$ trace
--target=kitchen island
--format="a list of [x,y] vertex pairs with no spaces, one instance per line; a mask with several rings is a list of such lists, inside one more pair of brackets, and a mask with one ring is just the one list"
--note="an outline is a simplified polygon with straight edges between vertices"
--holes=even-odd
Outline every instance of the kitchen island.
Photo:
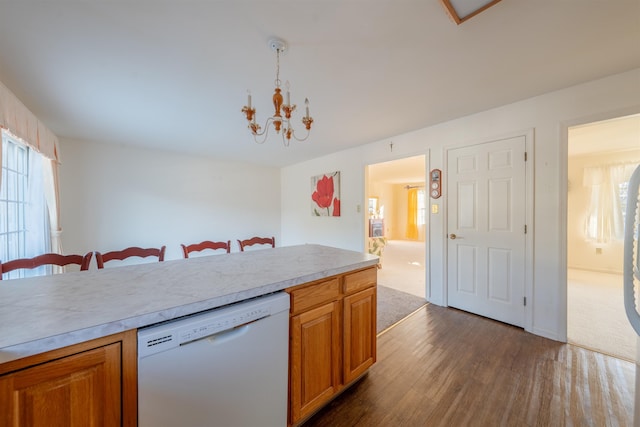
[[[139,328],[286,289],[292,296],[292,324],[296,328],[294,339],[302,334],[314,334],[314,329],[305,327],[306,320],[321,313],[319,319],[327,318],[334,335],[350,349],[356,346],[359,359],[367,358],[367,367],[375,360],[375,268],[377,257],[356,252],[316,245],[300,245],[272,249],[79,272],[27,279],[0,281],[0,375],[22,370],[21,361],[32,357],[37,364],[52,358],[38,359],[39,355],[50,353],[54,358],[66,355],[65,350],[77,345],[80,352],[87,342],[108,342],[118,344],[112,352],[122,357],[121,367],[129,366],[136,349],[131,349],[132,335]],[[313,401],[307,410],[291,418],[293,424],[320,406],[327,398],[343,389],[354,377],[341,378],[343,364],[356,359],[339,355],[333,348],[332,361],[327,365],[332,371],[332,390],[320,390],[322,395]],[[350,322],[353,316],[362,316],[364,306],[368,308],[368,334],[373,327],[373,339],[355,334]],[[298,360],[297,375],[305,375],[304,369],[316,369],[306,364],[313,361]],[[124,413],[136,402],[130,397],[122,396]],[[354,366],[353,374],[362,375],[365,364]],[[122,376],[124,382],[130,381],[135,366]],[[0,399],[9,398],[8,391],[0,389]],[[367,356],[362,350],[363,344],[372,348]],[[298,357],[299,349],[291,357]],[[301,390],[307,393],[317,390]]]

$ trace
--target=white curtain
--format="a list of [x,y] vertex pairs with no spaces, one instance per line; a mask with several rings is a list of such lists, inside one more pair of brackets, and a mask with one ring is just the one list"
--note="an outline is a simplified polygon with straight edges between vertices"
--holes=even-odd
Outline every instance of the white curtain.
[[58,165],[57,160],[43,159],[44,181],[44,194],[47,202],[48,212],[48,216],[50,224],[51,248],[51,252],[63,253],[61,238],[62,230],[60,222],[59,184]]
[[15,138],[27,145],[33,151],[40,153],[44,168],[42,177],[44,181],[44,189],[49,215],[51,235],[45,240],[52,243],[49,251],[63,253],[60,237],[62,231],[60,225],[60,218],[58,172],[59,157],[58,150],[58,141],[56,136],[26,108],[22,102],[5,86],[0,81],[0,128],[8,132]]
[[613,240],[621,240],[624,236],[624,213],[623,200],[621,196],[621,185],[628,181],[638,163],[627,163],[584,168],[583,183],[590,191],[590,198],[588,212],[584,226],[584,233],[587,239],[599,243],[607,243]]
[[[27,193],[28,208],[26,210],[26,216],[25,220],[26,230],[25,240],[26,257],[33,257],[50,251],[50,244],[49,223],[46,203],[44,193],[43,160],[48,160],[43,158],[40,154],[31,149],[29,151],[29,173]],[[25,277],[42,275],[50,273],[50,267],[42,267],[30,270],[24,270]]]

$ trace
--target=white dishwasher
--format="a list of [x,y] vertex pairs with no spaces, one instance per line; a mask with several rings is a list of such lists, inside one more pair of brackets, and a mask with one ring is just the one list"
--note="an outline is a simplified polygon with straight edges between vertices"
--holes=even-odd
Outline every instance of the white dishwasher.
[[138,333],[138,418],[140,427],[253,427],[282,427],[287,425],[289,314],[289,294],[280,292],[142,329]]

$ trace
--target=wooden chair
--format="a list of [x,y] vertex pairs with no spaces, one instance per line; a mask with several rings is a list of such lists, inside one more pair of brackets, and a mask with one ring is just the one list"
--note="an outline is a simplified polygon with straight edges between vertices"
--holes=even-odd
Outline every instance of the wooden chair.
[[161,248],[151,248],[129,247],[125,249],[117,251],[113,251],[105,253],[95,252],[96,257],[97,267],[100,269],[104,268],[104,263],[113,260],[124,260],[131,257],[139,257],[144,258],[152,256],[157,257],[159,262],[164,261],[166,246],[162,246]]
[[213,250],[224,249],[228,253],[230,253],[231,246],[230,241],[224,242],[205,241],[195,244],[188,245],[181,244],[183,252],[184,258],[189,258],[189,253],[193,252],[197,252],[209,249]]
[[254,237],[244,240],[237,240],[241,251],[244,251],[245,247],[254,245],[259,244],[271,245],[272,248],[275,248],[275,237],[268,238],[264,237]]
[[8,261],[4,263],[0,262],[0,280],[2,280],[2,274],[18,269],[32,269],[46,265],[56,265],[62,267],[68,265],[79,265],[81,271],[88,270],[93,253],[92,251],[84,255],[75,254],[67,255],[63,255],[55,253],[49,253],[30,258],[25,258]]

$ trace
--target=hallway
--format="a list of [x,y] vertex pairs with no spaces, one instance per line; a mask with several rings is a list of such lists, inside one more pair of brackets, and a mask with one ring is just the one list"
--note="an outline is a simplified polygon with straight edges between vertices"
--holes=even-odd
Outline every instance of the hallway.
[[421,241],[397,240],[388,240],[383,253],[382,260],[382,268],[378,270],[378,284],[392,288],[425,298],[425,283],[426,279],[425,260],[425,242]]

